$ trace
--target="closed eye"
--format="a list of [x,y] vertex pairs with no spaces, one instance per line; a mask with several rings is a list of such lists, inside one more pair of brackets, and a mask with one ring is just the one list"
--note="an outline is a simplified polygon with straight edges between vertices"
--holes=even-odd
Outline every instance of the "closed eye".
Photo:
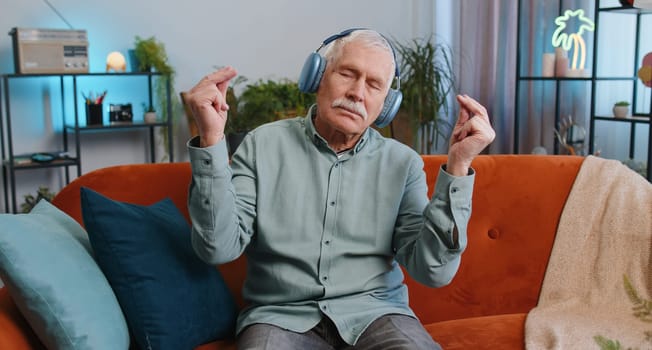
[[376,90],[380,90],[382,89],[382,85],[379,81],[375,80],[372,80],[368,82],[368,84],[372,89]]
[[348,70],[342,70],[338,73],[344,77],[349,78],[353,78],[355,75],[352,71]]

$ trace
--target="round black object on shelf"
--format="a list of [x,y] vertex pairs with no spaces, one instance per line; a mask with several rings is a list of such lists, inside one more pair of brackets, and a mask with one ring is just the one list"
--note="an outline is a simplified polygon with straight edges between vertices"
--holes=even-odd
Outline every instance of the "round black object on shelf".
[[48,153],[35,153],[31,155],[31,159],[33,162],[42,163],[47,163],[52,161],[56,159],[56,156],[52,154]]

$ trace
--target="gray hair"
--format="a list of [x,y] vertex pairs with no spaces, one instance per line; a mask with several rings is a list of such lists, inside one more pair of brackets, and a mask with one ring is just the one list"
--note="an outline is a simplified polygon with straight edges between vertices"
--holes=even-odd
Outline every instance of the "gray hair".
[[345,36],[337,39],[325,46],[323,55],[329,65],[331,63],[339,59],[343,48],[348,42],[357,41],[368,47],[372,47],[382,49],[392,56],[392,72],[388,79],[390,84],[390,86],[395,75],[396,66],[397,62],[395,60],[394,52],[391,45],[385,37],[376,31],[367,29],[359,29],[361,30],[356,30]]

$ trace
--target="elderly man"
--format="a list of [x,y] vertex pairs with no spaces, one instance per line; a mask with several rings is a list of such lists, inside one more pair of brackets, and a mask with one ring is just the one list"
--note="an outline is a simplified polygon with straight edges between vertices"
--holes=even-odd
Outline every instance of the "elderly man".
[[402,265],[413,278],[434,288],[449,283],[457,271],[466,242],[466,228],[471,212],[471,200],[474,175],[470,163],[493,139],[495,135],[484,107],[468,96],[457,96],[460,110],[451,138],[447,165],[440,170],[433,198],[429,201],[421,157],[407,146],[383,137],[369,126],[380,117],[392,119],[386,114],[401,101],[387,101],[388,93],[399,93],[391,86],[397,71],[392,47],[383,36],[373,30],[350,30],[327,39],[323,59],[325,64],[316,79],[317,104],[310,108],[307,116],[266,124],[249,133],[229,162],[224,137],[224,129],[229,108],[225,99],[229,81],[237,75],[232,67],[221,69],[205,77],[189,91],[189,100],[200,134],[188,144],[193,174],[189,194],[189,207],[193,223],[192,244],[197,254],[207,263],[218,264],[233,260],[244,253],[248,262],[248,273],[243,292],[248,305],[238,317],[238,349],[435,349],[440,348],[420,324],[408,304],[407,288],[403,283]]

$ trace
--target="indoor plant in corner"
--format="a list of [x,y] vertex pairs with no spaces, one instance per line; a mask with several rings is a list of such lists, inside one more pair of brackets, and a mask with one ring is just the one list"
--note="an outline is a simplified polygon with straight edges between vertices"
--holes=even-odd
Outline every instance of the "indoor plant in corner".
[[[431,153],[437,146],[440,137],[447,141],[452,125],[448,122],[449,102],[449,95],[455,91],[455,77],[452,62],[452,49],[446,44],[433,42],[433,37],[414,39],[407,43],[393,43],[396,51],[401,73],[401,91],[403,95],[403,100],[396,119],[397,123],[407,124],[402,129],[409,133],[398,137],[392,136],[409,145],[422,154]],[[393,127],[392,134],[397,131]]]
[[[164,44],[157,40],[155,36],[144,38],[135,35],[134,48],[134,56],[137,63],[138,70],[144,72],[154,71],[161,74],[160,78],[155,80],[154,87],[161,120],[165,121],[171,118],[173,130],[176,124],[176,116],[181,114],[177,112],[182,107],[174,90],[175,69],[169,64],[167,54]],[[161,128],[161,134],[164,144],[164,148],[167,152],[169,141],[167,128]],[[171,108],[168,111],[168,95]],[[168,91],[168,84],[171,89]]]

